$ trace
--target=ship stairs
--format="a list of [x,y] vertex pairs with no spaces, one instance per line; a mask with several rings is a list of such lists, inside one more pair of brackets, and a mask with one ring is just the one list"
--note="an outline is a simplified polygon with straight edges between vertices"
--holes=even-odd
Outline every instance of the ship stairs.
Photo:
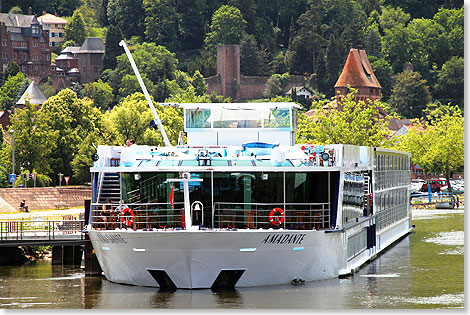
[[105,203],[108,198],[112,204],[119,204],[120,200],[120,188],[119,173],[104,173],[104,176],[101,188],[101,191],[98,199],[98,203]]

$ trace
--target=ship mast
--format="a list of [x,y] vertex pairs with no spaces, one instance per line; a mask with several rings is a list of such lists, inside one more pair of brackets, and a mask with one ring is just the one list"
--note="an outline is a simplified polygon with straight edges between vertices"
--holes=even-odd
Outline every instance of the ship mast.
[[124,40],[119,41],[119,45],[123,47],[129,60],[132,67],[144,94],[147,101],[155,118],[154,122],[157,124],[162,136],[165,146],[171,146],[171,145],[165,131],[154,106],[151,100],[145,85],[137,68],[133,58]]

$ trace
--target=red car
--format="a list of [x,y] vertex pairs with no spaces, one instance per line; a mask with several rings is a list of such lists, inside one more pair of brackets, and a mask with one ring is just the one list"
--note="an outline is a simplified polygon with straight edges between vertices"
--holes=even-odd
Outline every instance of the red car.
[[428,184],[432,185],[431,186],[431,192],[440,192],[442,186],[447,186],[447,184],[446,179],[440,178],[438,179],[428,179],[425,184],[422,185],[421,190],[421,191],[426,192],[428,191]]

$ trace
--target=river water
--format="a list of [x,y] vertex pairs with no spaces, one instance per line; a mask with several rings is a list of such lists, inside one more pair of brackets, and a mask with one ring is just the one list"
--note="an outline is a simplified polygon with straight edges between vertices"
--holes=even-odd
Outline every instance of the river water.
[[237,289],[233,292],[214,293],[210,290],[178,290],[173,293],[159,292],[158,288],[138,287],[111,283],[101,277],[85,277],[82,270],[69,266],[52,266],[47,260],[24,266],[14,267],[0,267],[0,308],[5,309],[91,309],[167,308],[174,309],[214,309],[218,308],[259,309],[404,309],[464,308],[464,209],[457,210],[413,210],[414,233],[403,239],[372,262],[364,266],[354,275],[346,278],[317,281],[298,286],[287,285]]

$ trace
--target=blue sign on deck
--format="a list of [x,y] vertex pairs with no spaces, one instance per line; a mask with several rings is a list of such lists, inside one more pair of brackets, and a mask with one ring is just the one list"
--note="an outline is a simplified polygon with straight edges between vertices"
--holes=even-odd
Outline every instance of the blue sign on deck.
[[9,181],[12,182],[16,182],[16,174],[10,174]]

